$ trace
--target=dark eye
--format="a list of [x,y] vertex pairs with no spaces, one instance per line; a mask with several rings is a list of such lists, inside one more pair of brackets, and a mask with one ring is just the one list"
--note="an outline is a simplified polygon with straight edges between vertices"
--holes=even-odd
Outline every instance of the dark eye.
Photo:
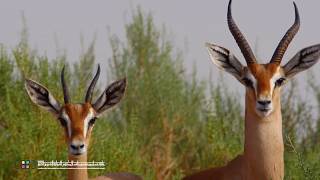
[[89,126],[93,126],[97,118],[95,117],[93,118],[89,121]]
[[243,78],[242,80],[247,87],[253,87],[253,85],[252,81],[248,78],[244,77],[246,78]]
[[59,120],[61,125],[64,127],[68,126],[67,125],[67,124],[66,120],[60,117],[60,118],[57,119]]
[[275,83],[276,86],[280,86],[284,84],[285,80],[285,78],[279,78]]

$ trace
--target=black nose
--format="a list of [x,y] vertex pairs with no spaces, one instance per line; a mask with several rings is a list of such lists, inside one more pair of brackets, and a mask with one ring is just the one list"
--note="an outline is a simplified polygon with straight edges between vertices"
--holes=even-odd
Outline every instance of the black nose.
[[263,106],[268,105],[272,102],[269,100],[265,100],[263,101],[259,101],[257,102],[261,105],[265,105]]
[[70,147],[75,150],[80,150],[84,148],[84,144],[77,145],[71,144]]

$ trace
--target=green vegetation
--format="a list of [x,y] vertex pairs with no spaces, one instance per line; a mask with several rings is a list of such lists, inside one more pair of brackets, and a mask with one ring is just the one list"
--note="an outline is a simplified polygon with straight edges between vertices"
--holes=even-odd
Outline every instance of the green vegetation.
[[[126,39],[121,41],[116,35],[111,35],[110,40],[113,54],[108,70],[112,81],[126,76],[128,80],[128,86],[125,98],[118,107],[108,113],[97,121],[94,131],[89,152],[89,160],[102,161],[109,163],[105,170],[89,170],[89,177],[101,175],[107,172],[132,172],[142,175],[147,179],[179,179],[185,175],[197,170],[224,164],[242,152],[243,142],[243,108],[236,95],[223,84],[197,80],[195,72],[191,77],[186,75],[183,66],[183,53],[177,53],[171,42],[164,33],[156,28],[150,15],[144,15],[139,9],[133,16],[132,21],[125,25]],[[66,65],[67,78],[70,85],[73,102],[81,102],[88,84],[96,67],[94,56],[94,41],[80,57],[80,61],[71,65],[67,60],[65,54],[59,55],[54,59],[49,59],[45,56],[40,55],[29,47],[26,29],[23,29],[21,41],[12,52],[2,44],[0,50],[0,179],[60,179],[66,177],[66,170],[20,170],[20,161],[24,159],[39,160],[67,160],[67,149],[63,135],[63,131],[56,120],[48,113],[32,104],[24,90],[23,79],[27,77],[42,83],[62,102],[62,94],[59,76],[62,66]],[[318,103],[318,107],[314,108],[297,96],[296,83],[291,83],[284,94],[283,103],[283,112],[285,143],[286,179],[316,179],[320,177],[320,138],[319,134],[320,126],[320,85],[310,78],[310,85],[312,92]],[[317,114],[312,116],[312,110]]]

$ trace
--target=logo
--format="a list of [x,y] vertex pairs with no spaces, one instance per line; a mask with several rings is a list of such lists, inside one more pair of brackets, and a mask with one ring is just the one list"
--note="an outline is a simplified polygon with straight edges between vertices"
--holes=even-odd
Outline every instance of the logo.
[[106,165],[104,161],[100,161],[82,162],[76,161],[70,160],[72,161],[63,161],[51,160],[53,161],[38,160],[37,169],[105,169],[105,167]]
[[30,167],[30,160],[24,160],[22,161],[21,162],[21,168],[24,169],[29,169]]

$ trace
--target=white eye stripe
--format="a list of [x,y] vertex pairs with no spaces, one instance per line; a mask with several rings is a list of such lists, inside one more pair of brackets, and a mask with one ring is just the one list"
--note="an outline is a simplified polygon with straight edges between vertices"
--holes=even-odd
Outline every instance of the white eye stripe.
[[68,115],[64,110],[62,113],[62,117],[67,123],[67,127],[66,127],[68,132],[68,136],[71,137],[71,123],[70,119]]
[[272,95],[273,94],[273,90],[275,86],[276,81],[280,78],[282,77],[280,73],[278,72],[274,74],[270,80],[271,94]]
[[90,108],[90,110],[87,116],[84,120],[84,127],[83,131],[84,133],[84,137],[86,137],[89,125],[90,120],[93,118],[94,118],[94,114],[92,110]]
[[257,94],[257,82],[256,78],[252,75],[251,71],[249,70],[246,77],[252,81],[252,84],[256,94]]
[[[89,127],[89,123],[92,118],[94,118],[94,114],[92,110],[90,110],[88,114],[84,120],[83,133],[84,137],[86,137],[88,128]],[[66,126],[68,134],[68,137],[71,137],[72,134],[71,123],[70,119],[68,115],[64,110],[61,115],[61,116],[66,122],[67,126]]]

